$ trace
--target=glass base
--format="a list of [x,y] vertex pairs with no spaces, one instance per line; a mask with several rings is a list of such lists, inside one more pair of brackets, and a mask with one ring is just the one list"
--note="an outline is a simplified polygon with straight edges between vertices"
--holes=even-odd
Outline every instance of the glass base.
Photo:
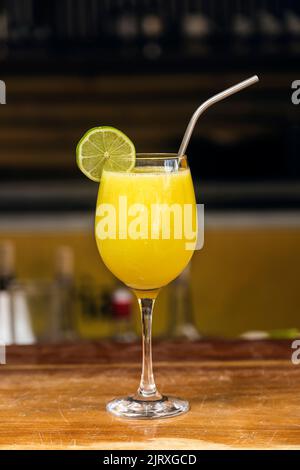
[[173,417],[177,416],[186,412],[189,410],[189,404],[187,401],[177,398],[163,396],[161,399],[153,401],[147,400],[138,400],[134,397],[127,397],[117,398],[109,402],[106,407],[107,411],[118,417],[132,419],[159,419]]

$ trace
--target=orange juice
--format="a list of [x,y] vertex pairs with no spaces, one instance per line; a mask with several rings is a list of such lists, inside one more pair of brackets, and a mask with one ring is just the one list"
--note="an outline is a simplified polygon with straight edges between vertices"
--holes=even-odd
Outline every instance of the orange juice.
[[[196,216],[196,205],[193,185],[189,168],[184,168],[169,172],[160,167],[145,167],[136,169],[131,172],[103,171],[97,202],[95,231],[97,244],[101,257],[108,268],[113,274],[127,285],[135,289],[146,290],[155,289],[166,285],[180,274],[188,263],[193,253],[193,248],[187,248],[188,244],[196,242],[196,236],[187,235],[183,227],[183,221],[180,217],[175,220],[173,209],[182,210],[183,216],[185,208],[189,208],[192,218],[194,233],[197,225]],[[101,210],[105,204],[115,208],[116,222],[115,231],[112,237],[104,238],[100,234]],[[164,215],[169,215],[170,227],[164,231]],[[132,236],[131,228],[134,223],[134,229],[139,229],[138,233]],[[160,211],[155,210],[160,206]]]

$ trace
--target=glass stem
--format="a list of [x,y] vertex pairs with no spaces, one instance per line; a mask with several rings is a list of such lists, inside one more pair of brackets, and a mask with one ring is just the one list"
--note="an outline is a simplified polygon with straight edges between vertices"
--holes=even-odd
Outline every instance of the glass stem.
[[152,364],[152,317],[155,300],[155,298],[144,298],[138,297],[142,320],[142,345],[143,349],[142,370],[140,385],[137,394],[137,399],[144,400],[160,400],[162,397],[157,390],[154,379]]

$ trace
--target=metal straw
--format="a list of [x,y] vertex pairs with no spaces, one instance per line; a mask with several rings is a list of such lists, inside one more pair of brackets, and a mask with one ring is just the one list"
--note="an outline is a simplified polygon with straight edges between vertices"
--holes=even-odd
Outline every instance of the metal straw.
[[212,105],[235,93],[236,93],[253,84],[260,80],[257,75],[251,77],[213,96],[209,99],[200,105],[194,113],[192,117],[189,122],[179,149],[178,155],[180,156],[185,155],[186,150],[189,142],[196,123],[201,114],[208,108]]

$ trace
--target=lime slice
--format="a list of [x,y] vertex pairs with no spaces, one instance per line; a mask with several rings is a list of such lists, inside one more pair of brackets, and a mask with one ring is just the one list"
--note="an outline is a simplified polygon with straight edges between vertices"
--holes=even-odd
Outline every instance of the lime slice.
[[104,168],[108,170],[119,171],[130,171],[135,165],[135,147],[129,138],[122,132],[112,127],[103,126],[93,128],[86,132],[79,142],[76,149],[76,154],[77,164],[81,171],[89,178],[94,181],[99,182]]

